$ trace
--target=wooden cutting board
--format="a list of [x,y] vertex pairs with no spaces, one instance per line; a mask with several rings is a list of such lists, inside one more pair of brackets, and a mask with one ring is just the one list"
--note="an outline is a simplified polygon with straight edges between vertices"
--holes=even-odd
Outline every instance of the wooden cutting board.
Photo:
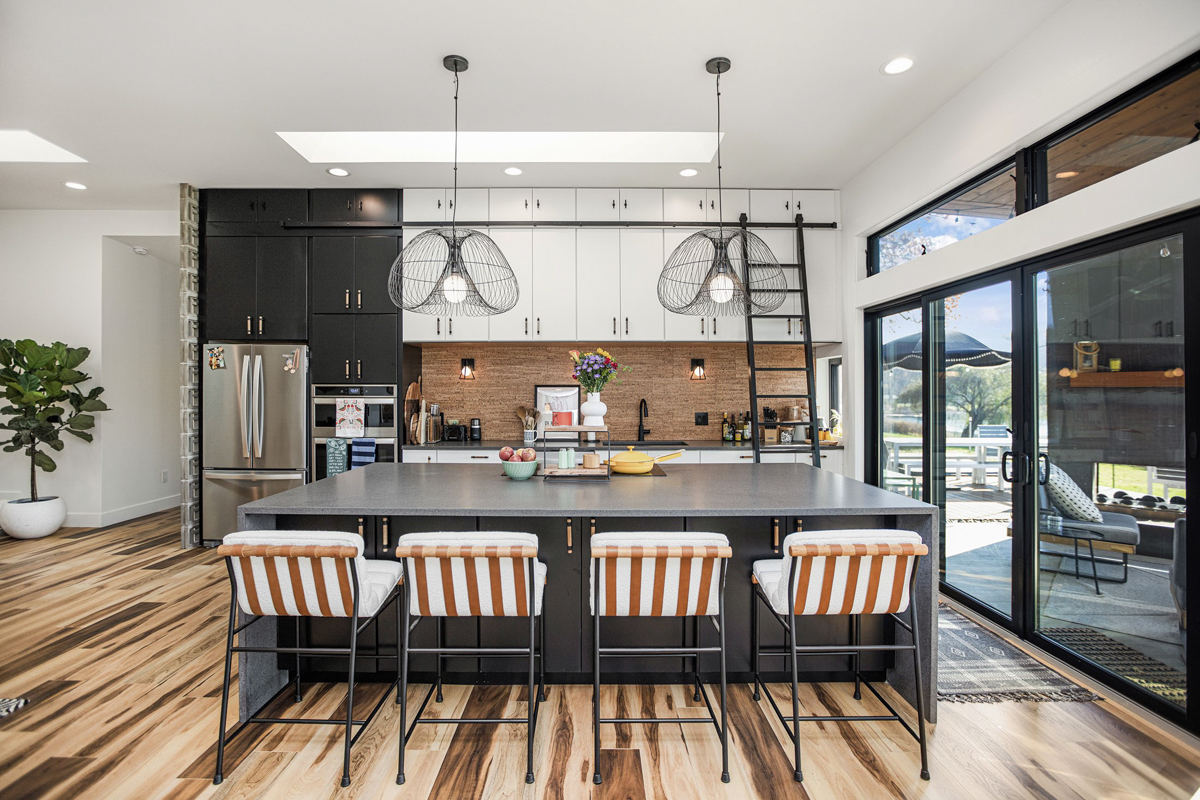
[[417,440],[414,422],[419,422],[420,402],[422,398],[421,377],[419,376],[417,381],[410,383],[405,394],[403,408],[404,434],[410,444],[415,444]]

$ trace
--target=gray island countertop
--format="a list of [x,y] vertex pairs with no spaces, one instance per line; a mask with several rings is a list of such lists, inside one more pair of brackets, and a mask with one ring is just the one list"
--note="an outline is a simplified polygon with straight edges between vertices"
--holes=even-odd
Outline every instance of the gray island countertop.
[[525,481],[514,481],[503,476],[499,462],[494,470],[476,465],[377,463],[242,505],[238,515],[350,514],[393,515],[555,516],[577,514],[612,516],[656,516],[843,515],[922,515],[935,513],[937,508],[838,474],[801,464],[701,465],[664,466],[665,476],[614,475],[609,482],[546,482],[540,475]]

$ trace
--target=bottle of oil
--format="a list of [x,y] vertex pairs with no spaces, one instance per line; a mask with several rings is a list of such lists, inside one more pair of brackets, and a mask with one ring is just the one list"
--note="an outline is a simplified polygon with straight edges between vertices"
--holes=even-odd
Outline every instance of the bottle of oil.
[[733,442],[740,444],[743,440],[743,425],[740,412],[738,412],[734,422]]

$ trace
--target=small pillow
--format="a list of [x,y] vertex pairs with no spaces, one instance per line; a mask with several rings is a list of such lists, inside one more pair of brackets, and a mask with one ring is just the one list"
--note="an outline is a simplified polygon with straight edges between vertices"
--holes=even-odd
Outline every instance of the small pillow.
[[1047,481],[1047,485],[1051,498],[1065,516],[1077,520],[1099,523],[1103,522],[1103,517],[1095,504],[1065,472],[1055,465],[1051,464]]

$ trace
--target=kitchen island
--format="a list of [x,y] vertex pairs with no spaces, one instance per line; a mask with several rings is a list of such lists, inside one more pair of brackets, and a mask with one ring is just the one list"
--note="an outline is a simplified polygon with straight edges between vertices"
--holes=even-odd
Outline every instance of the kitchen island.
[[[666,476],[616,476],[602,483],[515,481],[503,477],[499,461],[494,468],[458,464],[374,464],[243,505],[239,509],[239,530],[353,530],[363,534],[368,558],[390,558],[397,536],[418,531],[517,530],[539,536],[539,559],[548,565],[546,671],[550,682],[591,682],[591,626],[588,608],[588,537],[595,532],[687,530],[720,532],[728,535],[734,553],[726,581],[727,661],[731,681],[750,681],[751,563],[757,559],[779,558],[784,536],[796,530],[896,528],[917,532],[931,550],[920,563],[915,598],[924,655],[923,676],[914,676],[910,659],[879,653],[863,656],[862,668],[867,677],[885,678],[912,703],[916,680],[922,680],[928,720],[936,722],[936,565],[938,561],[937,508],[827,471],[800,464],[666,466]],[[242,653],[239,668],[240,709],[243,720],[285,686],[290,658]],[[676,644],[695,635],[687,622],[674,618],[609,619],[602,629],[602,645]],[[501,646],[523,639],[524,623],[514,619],[449,619],[445,643],[454,646]],[[377,630],[365,630],[359,644],[362,679],[394,677],[394,661],[369,656],[395,652],[395,619],[387,609]],[[631,681],[681,681],[683,668],[675,658],[615,660],[604,675]],[[514,680],[502,660],[482,658],[449,661],[447,679],[467,683]],[[848,644],[851,628],[847,617],[806,617],[801,621],[800,643]],[[852,680],[848,657],[828,656],[802,659],[803,680]],[[312,619],[301,634],[309,646],[344,646],[345,621]],[[863,643],[887,643],[909,635],[886,618],[866,618],[862,627]],[[286,642],[292,627],[265,621],[246,630],[247,644]],[[767,614],[760,615],[763,646],[782,646],[783,629]],[[765,678],[783,680],[786,664],[764,657]],[[412,659],[414,673],[433,672],[431,660]],[[313,659],[305,674],[328,669],[334,675],[335,666]],[[709,675],[718,669],[714,657],[701,660],[701,671]],[[703,643],[716,634],[707,626],[700,628]]]

